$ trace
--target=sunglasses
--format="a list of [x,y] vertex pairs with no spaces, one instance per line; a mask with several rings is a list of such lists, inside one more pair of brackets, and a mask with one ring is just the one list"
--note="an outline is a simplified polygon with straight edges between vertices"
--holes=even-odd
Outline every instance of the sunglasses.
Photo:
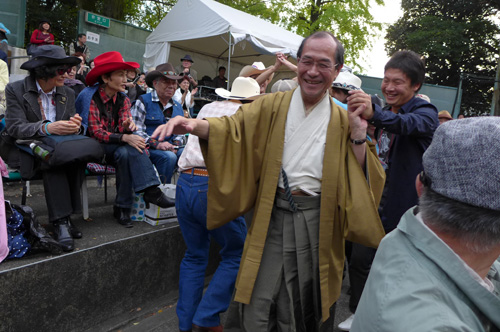
[[61,67],[56,69],[56,73],[59,75],[64,75],[66,73],[70,73],[72,69],[72,67]]

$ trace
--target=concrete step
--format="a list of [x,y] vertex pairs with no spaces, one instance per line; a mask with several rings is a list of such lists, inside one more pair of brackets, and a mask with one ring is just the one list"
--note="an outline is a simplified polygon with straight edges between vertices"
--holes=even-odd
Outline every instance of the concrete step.
[[[117,223],[112,216],[112,203],[103,201],[103,190],[97,186],[96,178],[88,184],[91,221],[84,221],[81,215],[72,216],[73,223],[83,232],[83,238],[75,241],[76,250],[60,255],[40,253],[17,259],[4,261],[0,265],[0,322],[0,331],[76,331],[111,331],[160,308],[175,304],[177,297],[179,267],[185,248],[181,232],[176,220],[166,225],[152,226],[144,222],[135,222],[133,228],[127,229]],[[47,214],[41,181],[31,183],[32,197],[28,198],[27,204],[33,208],[42,224],[47,224]],[[21,184],[11,184],[4,189],[6,198],[16,203],[20,203]],[[217,248],[213,246],[207,274],[212,274],[218,262]],[[108,186],[109,197],[114,198],[114,183]]]
[[[59,332],[108,332],[178,332],[178,323],[175,311],[178,295],[178,277],[179,265],[184,253],[185,247],[177,222],[159,226],[152,226],[143,222],[135,222],[133,228],[127,229],[118,224],[112,217],[112,204],[115,194],[113,177],[108,185],[110,202],[104,202],[104,190],[98,186],[96,177],[90,177],[88,183],[90,215],[92,221],[84,221],[81,215],[75,215],[72,220],[83,233],[83,238],[75,241],[76,248],[74,252],[56,256],[41,253],[0,263],[0,331],[19,332],[44,331]],[[47,214],[41,181],[34,181],[31,185],[31,194],[26,203],[33,208],[42,224],[48,224]],[[337,303],[334,324],[328,324],[325,331],[339,331],[336,326],[349,316],[347,290],[349,285],[347,275],[342,288],[342,295]],[[19,204],[21,199],[22,187],[20,183],[4,184],[4,192],[7,199]],[[214,245],[211,252],[211,257],[206,276],[212,275],[218,262],[218,246]]]

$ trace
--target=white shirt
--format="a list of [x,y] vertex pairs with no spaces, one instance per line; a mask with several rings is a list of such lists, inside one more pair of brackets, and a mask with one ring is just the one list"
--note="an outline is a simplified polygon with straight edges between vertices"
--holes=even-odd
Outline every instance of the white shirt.
[[38,94],[41,100],[44,113],[46,119],[52,122],[56,121],[56,114],[55,97],[55,93],[56,87],[53,88],[50,92],[46,93],[43,90],[39,84],[37,80],[36,82],[37,90],[38,90]]
[[[316,192],[321,192],[321,183],[325,144],[327,131],[331,115],[331,99],[327,91],[321,100],[315,105],[306,117],[305,107],[301,95],[299,86],[294,92],[291,101],[287,117],[285,128],[285,136],[282,163],[284,169],[287,174],[289,185],[292,191],[303,189],[307,189]],[[278,186],[284,188],[282,177],[280,175]]]
[[[182,103],[182,93],[180,88],[178,88],[175,92],[172,98],[172,99],[176,101],[184,107],[184,103]],[[188,90],[185,98],[185,102],[186,104],[190,102],[191,100],[191,92],[189,91]],[[190,108],[194,107],[194,99],[193,102],[187,107]]]

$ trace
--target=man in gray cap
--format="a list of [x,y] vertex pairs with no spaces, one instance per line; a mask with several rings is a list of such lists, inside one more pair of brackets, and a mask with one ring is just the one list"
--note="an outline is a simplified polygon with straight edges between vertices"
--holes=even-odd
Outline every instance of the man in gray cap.
[[436,130],[432,143],[423,156],[423,172],[417,177],[416,185],[420,206],[412,208],[405,213],[396,229],[384,238],[380,245],[354,319],[351,331],[372,331],[374,326],[379,331],[498,331],[500,327],[500,174],[500,169],[497,164],[500,153],[500,117],[481,117],[445,123]]

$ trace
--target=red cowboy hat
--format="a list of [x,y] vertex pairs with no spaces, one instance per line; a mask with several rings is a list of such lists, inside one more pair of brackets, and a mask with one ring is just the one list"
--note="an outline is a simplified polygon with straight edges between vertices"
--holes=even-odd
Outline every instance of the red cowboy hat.
[[100,76],[117,70],[134,70],[140,67],[139,63],[133,62],[125,62],[121,54],[115,51],[110,51],[97,56],[94,60],[95,67],[91,70],[89,72],[86,77],[86,83],[90,86],[96,83]]

